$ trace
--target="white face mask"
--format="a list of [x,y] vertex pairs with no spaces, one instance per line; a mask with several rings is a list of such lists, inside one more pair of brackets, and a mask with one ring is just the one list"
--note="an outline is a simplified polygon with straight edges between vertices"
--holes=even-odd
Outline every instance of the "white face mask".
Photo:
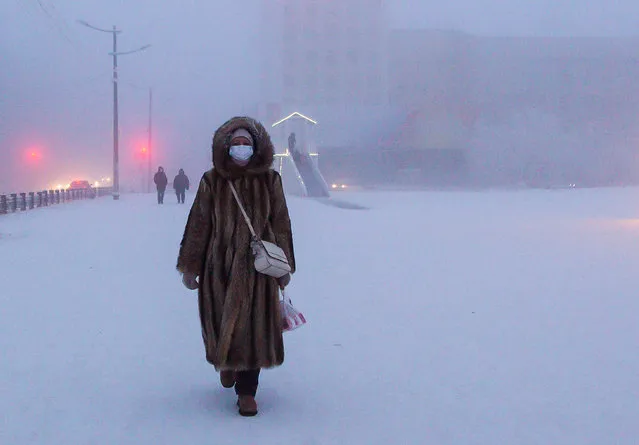
[[245,161],[249,160],[252,156],[254,151],[252,146],[240,145],[234,145],[236,146],[231,146],[229,152],[230,156],[237,160],[241,161]]

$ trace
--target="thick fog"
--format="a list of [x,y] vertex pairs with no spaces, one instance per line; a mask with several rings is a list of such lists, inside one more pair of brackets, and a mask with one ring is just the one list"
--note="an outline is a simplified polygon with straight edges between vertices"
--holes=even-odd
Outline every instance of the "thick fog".
[[[123,190],[135,188],[141,182],[146,165],[138,158],[147,140],[149,88],[153,88],[153,168],[163,164],[170,176],[183,166],[192,177],[201,174],[210,164],[209,146],[212,133],[228,116],[254,112],[264,100],[261,82],[270,60],[264,57],[261,37],[265,31],[275,31],[264,21],[262,1],[127,0],[5,0],[0,3],[0,59],[0,192],[42,189],[77,179],[97,180],[111,176],[112,132],[111,35],[83,27],[77,19],[105,29],[115,25],[123,31],[118,37],[118,51],[128,51],[150,44],[149,50],[119,57],[120,151]],[[613,164],[609,169],[628,169],[637,158],[633,149],[639,129],[633,117],[639,98],[636,88],[623,94],[623,110],[608,110],[590,102],[583,118],[594,122],[610,111],[619,121],[605,126],[590,125],[590,134],[582,132],[584,125],[570,124],[558,113],[547,111],[548,96],[558,95],[558,91],[543,86],[546,73],[527,73],[528,85],[523,89],[536,91],[542,109],[519,109],[508,115],[483,108],[491,89],[476,79],[490,77],[492,43],[473,40],[468,58],[472,62],[460,82],[473,82],[464,101],[478,103],[479,115],[467,138],[467,158],[475,179],[510,182],[520,179],[527,168],[572,182],[584,177],[597,177],[606,162]],[[592,81],[597,94],[608,94],[607,86],[617,78],[630,78],[634,68],[628,64],[637,57],[628,41],[634,36],[639,4],[633,0],[611,2],[607,0],[576,1],[501,0],[430,2],[396,0],[385,5],[389,29],[408,28],[459,32],[476,39],[522,36],[558,37],[585,36],[622,40],[600,49],[597,56],[604,61],[607,48],[623,47],[608,78]],[[575,105],[556,110],[581,108]],[[416,80],[407,75],[406,84]]]
[[482,35],[521,36],[636,36],[636,16],[639,11],[639,5],[631,0],[590,0],[586,1],[574,0],[453,0],[444,2],[426,1],[396,0],[393,4],[391,13],[396,24],[400,27],[423,27],[443,29],[454,29]]

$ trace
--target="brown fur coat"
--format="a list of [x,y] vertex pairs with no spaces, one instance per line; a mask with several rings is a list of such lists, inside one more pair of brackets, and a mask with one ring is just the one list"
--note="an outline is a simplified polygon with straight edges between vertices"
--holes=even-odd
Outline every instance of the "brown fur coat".
[[[250,246],[251,234],[228,185],[228,180],[232,181],[259,236],[280,246],[284,250],[294,273],[295,265],[291,225],[280,175],[271,169],[274,151],[270,138],[264,127],[253,119],[243,117],[230,119],[216,131],[213,140],[213,152],[214,168],[206,173],[201,180],[185,229],[176,268],[181,272],[190,272],[199,275],[199,310],[207,361],[219,369],[243,370],[274,367],[283,363],[284,354],[279,307],[278,285],[276,279],[257,273],[254,268]],[[231,134],[238,128],[244,128],[252,134],[254,141],[254,154],[247,166],[241,167],[235,165],[229,155]]]

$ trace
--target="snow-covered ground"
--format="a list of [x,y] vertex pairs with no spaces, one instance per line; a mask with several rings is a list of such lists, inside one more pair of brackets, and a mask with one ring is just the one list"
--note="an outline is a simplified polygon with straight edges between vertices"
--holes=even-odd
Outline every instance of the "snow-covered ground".
[[0,444],[86,444],[452,444],[581,445],[636,444],[639,435],[639,189],[610,189],[479,193],[447,192],[344,193],[337,197],[370,209],[348,210],[290,197],[299,270],[289,290],[295,304],[305,312],[310,324],[286,335],[287,359],[283,367],[263,372],[258,396],[260,415],[250,419],[237,416],[233,391],[220,388],[216,372],[204,361],[195,294],[183,288],[174,266],[188,207],[177,205],[168,193],[165,206],[157,206],[152,195],[124,195],[119,203],[108,199],[73,203],[0,218]]

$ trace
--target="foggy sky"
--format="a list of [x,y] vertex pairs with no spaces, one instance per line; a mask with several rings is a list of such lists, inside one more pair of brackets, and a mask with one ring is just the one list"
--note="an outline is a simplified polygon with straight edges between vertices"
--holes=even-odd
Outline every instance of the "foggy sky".
[[[155,88],[154,133],[158,157],[154,165],[163,164],[171,176],[182,166],[194,177],[206,170],[210,161],[209,147],[211,134],[222,121],[234,114],[242,113],[259,93],[258,39],[259,1],[131,0],[3,0],[0,4],[0,55],[2,62],[0,73],[0,193],[19,187],[39,187],[74,177],[98,178],[111,173],[111,57],[111,37],[78,25],[75,19],[83,19],[97,26],[107,28],[115,24],[125,32],[119,36],[119,51],[125,51],[149,43],[154,46],[145,52],[120,58],[120,94],[121,156],[124,170],[134,165],[133,150],[146,141],[148,87]],[[638,35],[635,29],[639,6],[637,0],[527,0],[439,1],[395,0],[389,3],[389,17],[394,27],[419,27],[460,30],[476,34],[503,35],[560,35],[621,36]],[[42,165],[26,166],[21,157],[33,147],[42,151]]]
[[406,0],[395,0],[392,12],[395,24],[402,27],[424,27],[452,29],[483,35],[533,36],[637,36],[637,17],[639,13],[639,3],[631,0],[451,0],[443,2]]

